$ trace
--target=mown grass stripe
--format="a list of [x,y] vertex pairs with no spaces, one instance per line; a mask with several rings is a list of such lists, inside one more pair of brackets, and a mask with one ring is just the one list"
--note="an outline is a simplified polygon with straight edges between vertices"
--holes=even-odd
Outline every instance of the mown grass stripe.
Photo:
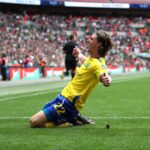
[[[45,90],[40,92],[36,91],[36,93],[30,94],[28,94],[21,96],[8,97],[0,99],[0,102],[3,102],[9,100],[21,98],[27,97],[40,95],[50,93],[56,92],[60,92],[61,90],[62,89],[57,90],[59,89],[55,90],[53,90],[45,91]],[[113,84],[122,82],[131,81],[129,80],[134,80],[146,77],[148,77],[148,75],[146,74],[137,74],[139,75],[127,76],[122,76],[114,78],[112,85]],[[121,78],[122,77],[124,78]]]
[[[0,103],[1,102],[9,100],[21,98],[27,97],[40,95],[50,93],[59,92],[62,90],[58,89],[60,90],[53,90],[40,92],[32,94],[25,95],[21,96],[7,97],[7,98],[0,99]],[[20,100],[21,100],[22,99],[20,99]]]

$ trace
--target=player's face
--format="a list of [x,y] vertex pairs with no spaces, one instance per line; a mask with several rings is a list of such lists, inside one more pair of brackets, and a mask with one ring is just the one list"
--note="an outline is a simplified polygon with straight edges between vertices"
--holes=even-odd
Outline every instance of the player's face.
[[90,55],[94,53],[97,53],[99,49],[100,45],[97,40],[96,34],[93,34],[88,40],[89,47],[89,51]]
[[74,41],[77,41],[77,36],[74,35]]

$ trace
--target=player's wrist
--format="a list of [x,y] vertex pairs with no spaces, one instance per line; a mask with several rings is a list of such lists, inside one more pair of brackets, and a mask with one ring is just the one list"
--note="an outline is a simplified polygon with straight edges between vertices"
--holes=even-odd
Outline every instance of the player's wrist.
[[82,59],[83,55],[81,52],[78,54],[78,58],[81,59]]
[[112,80],[111,76],[108,75],[109,83],[110,85],[112,81]]

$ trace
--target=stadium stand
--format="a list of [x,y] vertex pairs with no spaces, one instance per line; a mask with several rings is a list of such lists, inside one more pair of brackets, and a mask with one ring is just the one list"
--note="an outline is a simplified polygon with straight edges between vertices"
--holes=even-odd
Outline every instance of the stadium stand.
[[127,65],[134,65],[138,61],[144,65],[144,61],[140,59],[136,59],[136,53],[143,52],[150,52],[150,18],[138,17],[109,17],[75,16],[62,16],[52,15],[52,16],[44,14],[43,15],[37,14],[33,14],[33,15],[25,13],[25,12],[21,14],[0,12],[0,41],[1,45],[0,50],[1,52],[5,52],[9,61],[8,64],[12,66],[12,65],[23,64],[23,61],[26,55],[29,55],[31,59],[30,66],[36,66],[38,65],[36,57],[43,57],[46,61],[48,66],[56,67],[60,66],[64,66],[64,55],[62,51],[62,47],[67,40],[67,37],[72,33],[76,33],[78,37],[78,44],[81,48],[86,47],[86,49],[84,49],[84,53],[87,54],[86,39],[82,39],[81,37],[87,36],[97,29],[101,29],[109,31],[113,38],[114,42],[114,48],[110,53],[111,57],[108,61],[108,65],[119,66],[126,64]]

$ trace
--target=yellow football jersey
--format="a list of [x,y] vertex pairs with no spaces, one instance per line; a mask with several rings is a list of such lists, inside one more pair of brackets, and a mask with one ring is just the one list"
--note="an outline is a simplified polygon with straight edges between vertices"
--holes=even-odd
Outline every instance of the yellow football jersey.
[[84,105],[88,96],[94,87],[96,86],[100,79],[100,75],[103,73],[106,73],[106,66],[104,58],[97,59],[95,58],[87,58],[83,64],[82,64],[80,68],[78,68],[76,73],[72,81],[70,81],[66,87],[62,90],[61,95],[62,95],[69,100],[74,103],[77,110],[80,111],[80,110]]

